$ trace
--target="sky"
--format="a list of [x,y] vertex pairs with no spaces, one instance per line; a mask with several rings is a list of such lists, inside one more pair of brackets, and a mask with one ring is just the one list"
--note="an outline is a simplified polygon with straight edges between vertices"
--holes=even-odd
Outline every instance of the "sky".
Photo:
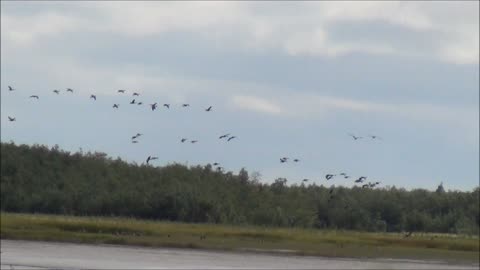
[[[1,141],[28,144],[56,145],[67,151],[98,151],[130,162],[143,163],[148,155],[160,157],[151,163],[156,166],[178,163],[193,165],[219,162],[226,170],[236,173],[242,168],[259,173],[261,182],[272,183],[276,178],[285,177],[289,184],[300,184],[305,177],[315,184],[353,186],[353,179],[367,175],[367,181],[380,181],[382,186],[435,189],[441,182],[448,190],[470,190],[479,185],[479,1],[395,2],[391,1],[317,2],[182,2],[133,2],[1,1]],[[346,173],[352,178],[336,177],[328,182],[324,175]],[[217,138],[226,132],[237,137],[228,142]],[[133,91],[141,94],[135,99],[144,105],[131,105]],[[131,136],[142,132],[137,144],[131,143]],[[199,141],[194,144],[180,142],[181,137]],[[160,106],[153,112],[148,105],[157,102]],[[289,161],[281,164],[280,157],[290,157]],[[16,117],[16,122],[8,122],[8,116]],[[355,141],[349,134],[364,137]],[[125,94],[117,93],[118,88],[127,90]],[[29,95],[39,95],[39,100],[31,99]],[[371,139],[368,135],[377,135],[382,139]],[[74,93],[65,92],[68,87],[74,89]],[[54,88],[60,90],[59,96],[53,93]],[[114,103],[120,104],[118,109],[111,108]],[[96,94],[96,101],[89,98],[91,94]],[[204,110],[213,105],[210,113]],[[180,107],[187,102],[191,107]]]

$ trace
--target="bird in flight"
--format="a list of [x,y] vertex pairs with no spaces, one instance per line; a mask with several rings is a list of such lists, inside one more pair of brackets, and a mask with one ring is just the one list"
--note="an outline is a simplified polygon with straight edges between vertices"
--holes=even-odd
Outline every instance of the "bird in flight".
[[292,160],[295,162],[299,162],[301,160],[297,159]]
[[125,93],[126,90],[121,89],[121,90],[116,91],[119,93]]
[[53,90],[54,93],[59,94],[60,91],[58,90]]
[[146,161],[146,162],[148,165],[150,160],[155,160],[159,158],[157,157],[148,156],[147,160]]
[[192,140],[191,142],[192,144],[198,142],[197,140]]
[[69,92],[73,93],[73,89],[69,88],[68,87],[66,91]]
[[170,104],[163,104],[163,106],[169,109],[170,108]]
[[354,181],[356,183],[361,183],[365,181],[366,179],[367,178],[363,176]]
[[134,91],[133,96],[139,96],[139,93],[135,92]]
[[355,140],[361,139],[363,137],[356,136],[352,134],[347,134],[350,136]]
[[96,100],[96,95],[93,95],[93,94],[89,97],[92,99]]
[[135,99],[134,99],[129,103],[131,104],[135,104]]
[[138,133],[136,135],[132,136],[132,140],[133,140],[143,135],[144,134]]
[[132,140],[132,143],[138,143],[138,141],[134,140]]
[[15,89],[10,86],[8,86],[9,91],[14,91]]
[[119,108],[119,104],[115,104],[114,103],[113,108],[117,108],[118,109]]
[[228,137],[230,134],[225,134],[223,135],[222,135],[218,138],[220,139]]
[[188,139],[186,138],[182,138],[181,141],[183,143]]
[[187,104],[182,104],[182,107],[189,107],[191,105]]
[[236,138],[236,136],[232,136],[228,138],[227,141],[229,141],[235,138]]
[[150,104],[152,111],[154,111],[157,107],[157,103],[153,103],[155,104]]
[[220,163],[217,162],[213,163],[213,166],[218,166],[219,164]]
[[308,179],[306,179],[306,178],[301,181],[306,182],[310,180]]
[[211,111],[212,107],[212,106],[209,107],[205,110],[208,111],[206,112]]
[[382,138],[376,135],[369,135],[370,138],[374,139],[378,139],[382,140]]
[[34,98],[39,99],[39,96],[37,95],[31,95],[30,98]]
[[137,105],[142,105],[144,103],[142,102],[138,102]]
[[324,177],[328,180],[329,180],[335,176],[336,175],[330,174],[328,174]]
[[280,161],[281,163],[285,163],[288,159],[287,157],[283,157],[279,159],[281,160]]
[[12,121],[16,121],[16,119],[17,118],[8,116],[9,121],[14,122]]

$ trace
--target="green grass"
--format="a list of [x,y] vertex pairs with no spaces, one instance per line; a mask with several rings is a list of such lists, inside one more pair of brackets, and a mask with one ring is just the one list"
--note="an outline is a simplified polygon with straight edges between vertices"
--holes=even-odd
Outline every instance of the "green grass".
[[[280,252],[287,249],[291,254],[337,257],[398,258],[419,259],[428,259],[472,263],[479,263],[479,238],[470,236],[439,234],[414,234],[408,238],[403,238],[403,234],[395,233],[376,233],[344,231],[304,229],[270,228],[247,226],[235,226],[204,224],[192,224],[131,219],[127,218],[58,216],[54,215],[1,213],[0,238],[5,239],[15,239],[107,244],[134,245],[156,247],[196,248],[226,250],[251,250],[269,252]],[[205,238],[201,239],[204,234]]]

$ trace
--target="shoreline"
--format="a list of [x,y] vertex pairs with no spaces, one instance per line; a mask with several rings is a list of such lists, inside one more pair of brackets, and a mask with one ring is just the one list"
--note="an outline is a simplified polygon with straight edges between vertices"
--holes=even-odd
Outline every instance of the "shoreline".
[[[427,266],[434,265],[447,268],[454,267],[473,269],[480,267],[478,263],[458,262],[448,262],[440,260],[422,260],[408,259],[386,258],[354,258],[332,257],[316,256],[289,254],[283,254],[276,252],[259,252],[251,250],[222,250],[200,249],[177,248],[155,247],[147,247],[127,245],[79,243],[51,241],[12,240],[10,239],[0,239],[0,243],[2,247],[5,245],[30,246],[34,245],[43,246],[48,249],[60,247],[63,249],[88,249],[92,248],[107,249],[113,252],[144,253],[153,255],[159,253],[165,256],[173,256],[182,253],[186,253],[196,257],[209,256],[213,254],[225,256],[247,256],[274,257],[284,259],[287,257],[293,260],[320,260],[329,263],[341,263],[350,264],[355,263],[365,264],[408,265]],[[47,268],[52,267],[47,265],[23,264],[16,263],[15,266],[26,266],[34,268]],[[10,253],[2,251],[2,257]],[[3,263],[1,265],[9,265]]]
[[1,240],[39,241],[78,244],[106,245],[124,247],[182,249],[205,251],[265,254],[284,256],[306,256],[337,259],[347,258],[368,259],[441,261],[448,264],[457,263],[470,265],[479,263],[478,238],[467,238],[463,236],[452,237],[451,235],[437,238],[433,241],[430,234],[415,235],[405,240],[401,234],[387,233],[382,234],[362,232],[309,230],[301,229],[243,227],[223,225],[178,223],[101,217],[78,217],[35,214],[23,214],[1,213]]

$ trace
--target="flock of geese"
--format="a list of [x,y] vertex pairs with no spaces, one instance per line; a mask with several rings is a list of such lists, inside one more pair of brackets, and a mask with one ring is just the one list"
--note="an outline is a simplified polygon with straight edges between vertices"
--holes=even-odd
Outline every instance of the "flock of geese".
[[[372,188],[382,183],[378,181],[365,183],[367,176],[361,176],[353,182],[356,184],[363,184],[361,188]],[[354,134],[348,133],[347,135],[351,137],[356,141],[365,138],[369,138],[372,140],[382,140],[382,138],[376,135],[368,135],[365,137],[358,136]],[[328,181],[337,176],[347,179],[352,177],[343,172],[338,174],[326,174],[324,178]],[[135,105],[143,105],[142,101],[136,101],[136,97],[140,96],[139,92],[132,92],[133,99],[128,104]],[[218,137],[218,139],[225,140],[228,142],[238,137],[229,133],[228,133]],[[280,157],[280,163],[287,163],[291,159],[295,163],[301,162],[299,158]],[[195,139],[181,138],[179,142],[184,143],[189,142],[194,145],[199,140]],[[138,133],[131,137],[131,143],[138,143],[140,137],[144,134]],[[149,165],[151,161],[158,159],[158,157],[149,155],[146,160],[146,164]],[[155,111],[158,107],[158,103],[156,102],[149,105],[152,111]],[[218,162],[214,162],[212,165],[222,172],[223,169]],[[94,94],[90,94],[90,99],[96,101],[98,97]],[[32,95],[28,97],[30,98],[38,100],[41,98],[37,95]],[[211,112],[213,107],[214,106],[205,107],[205,112]],[[12,122],[16,121],[16,118],[12,116],[8,116],[8,120]],[[121,89],[116,92],[120,94],[125,94],[127,90]],[[112,107],[119,110],[120,104],[114,103]],[[61,91],[56,89],[52,91],[55,95],[59,95]],[[66,92],[69,93],[74,93],[73,89],[67,87]],[[191,105],[187,103],[183,103],[180,107],[185,108]],[[10,92],[17,90],[11,86],[8,86],[9,93]],[[170,109],[170,104],[166,103],[162,105],[167,109]],[[306,182],[311,181],[306,178],[301,181]],[[333,188],[330,192],[331,197],[332,196]]]

